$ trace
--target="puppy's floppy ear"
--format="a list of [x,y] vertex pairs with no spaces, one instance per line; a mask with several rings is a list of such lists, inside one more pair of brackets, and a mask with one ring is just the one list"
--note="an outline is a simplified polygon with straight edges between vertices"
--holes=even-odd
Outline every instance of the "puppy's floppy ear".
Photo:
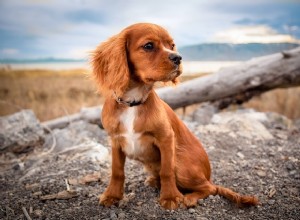
[[107,41],[102,43],[93,51],[92,56],[91,62],[94,76],[98,84],[98,87],[101,93],[102,93],[106,96],[111,94],[116,93],[117,97],[122,96],[129,84],[130,75],[127,58],[127,45],[126,38],[125,34],[121,33],[112,37]]

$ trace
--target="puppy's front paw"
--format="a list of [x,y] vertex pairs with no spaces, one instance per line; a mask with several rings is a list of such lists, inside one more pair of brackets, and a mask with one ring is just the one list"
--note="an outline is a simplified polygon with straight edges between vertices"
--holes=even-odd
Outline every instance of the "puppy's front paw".
[[105,193],[99,196],[99,204],[105,206],[105,207],[109,207],[113,205],[118,203],[121,199],[119,198],[108,195],[106,195]]
[[176,196],[171,198],[161,198],[160,201],[161,206],[166,209],[173,210],[173,209],[177,209],[179,205],[182,200],[183,196],[182,195],[178,195],[180,196]]

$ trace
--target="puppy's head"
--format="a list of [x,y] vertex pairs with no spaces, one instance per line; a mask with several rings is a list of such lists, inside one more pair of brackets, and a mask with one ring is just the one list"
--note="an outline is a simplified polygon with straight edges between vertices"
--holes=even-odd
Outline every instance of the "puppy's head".
[[113,91],[118,96],[122,96],[129,84],[130,78],[146,84],[150,84],[159,81],[167,82],[172,80],[175,84],[177,77],[182,73],[181,56],[177,53],[175,45],[173,40],[166,30],[159,26],[154,24],[144,23],[139,23],[128,27],[118,34],[109,39],[108,41],[104,42],[97,47],[93,54],[92,60],[93,72],[99,84],[100,91],[104,93],[110,93]]

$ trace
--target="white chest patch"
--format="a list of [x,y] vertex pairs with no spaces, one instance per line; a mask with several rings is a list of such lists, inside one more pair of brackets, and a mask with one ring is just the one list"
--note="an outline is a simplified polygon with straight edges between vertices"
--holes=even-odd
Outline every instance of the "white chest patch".
[[121,134],[126,140],[126,145],[123,150],[127,156],[133,159],[138,159],[138,157],[142,152],[142,148],[140,147],[140,143],[139,139],[141,135],[140,133],[136,133],[134,130],[134,122],[137,112],[137,107],[130,107],[122,113],[120,117],[120,120],[125,128],[125,133]]

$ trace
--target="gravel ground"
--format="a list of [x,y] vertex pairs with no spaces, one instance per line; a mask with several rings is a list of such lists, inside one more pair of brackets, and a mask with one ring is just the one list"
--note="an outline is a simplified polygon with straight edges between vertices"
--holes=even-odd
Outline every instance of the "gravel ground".
[[[0,219],[25,219],[25,208],[31,219],[177,219],[199,219],[203,220],[212,219],[300,219],[300,139],[300,130],[295,128],[291,129],[275,126],[269,126],[268,130],[274,138],[268,139],[261,139],[249,138],[224,132],[214,132],[207,129],[205,133],[196,123],[188,123],[192,130],[201,140],[209,155],[213,172],[213,180],[215,184],[223,185],[243,194],[252,194],[257,196],[261,202],[260,206],[241,209],[234,204],[219,196],[210,196],[203,200],[199,200],[197,206],[189,209],[183,207],[177,210],[169,211],[162,209],[158,202],[159,190],[143,185],[146,177],[140,164],[133,161],[127,160],[126,167],[125,197],[117,207],[106,208],[99,205],[97,196],[103,192],[109,180],[110,166],[110,161],[97,162],[81,159],[70,160],[66,155],[59,155],[48,157],[38,163],[39,170],[20,180],[27,171],[18,165],[1,172],[0,181]],[[54,199],[43,199],[43,196],[60,192],[67,189],[67,185],[75,192],[70,198]],[[79,179],[95,172],[99,174],[99,170],[101,175],[88,183],[80,183],[70,184],[71,180]],[[66,185],[65,179],[70,181]],[[107,146],[106,140],[102,142]]]

